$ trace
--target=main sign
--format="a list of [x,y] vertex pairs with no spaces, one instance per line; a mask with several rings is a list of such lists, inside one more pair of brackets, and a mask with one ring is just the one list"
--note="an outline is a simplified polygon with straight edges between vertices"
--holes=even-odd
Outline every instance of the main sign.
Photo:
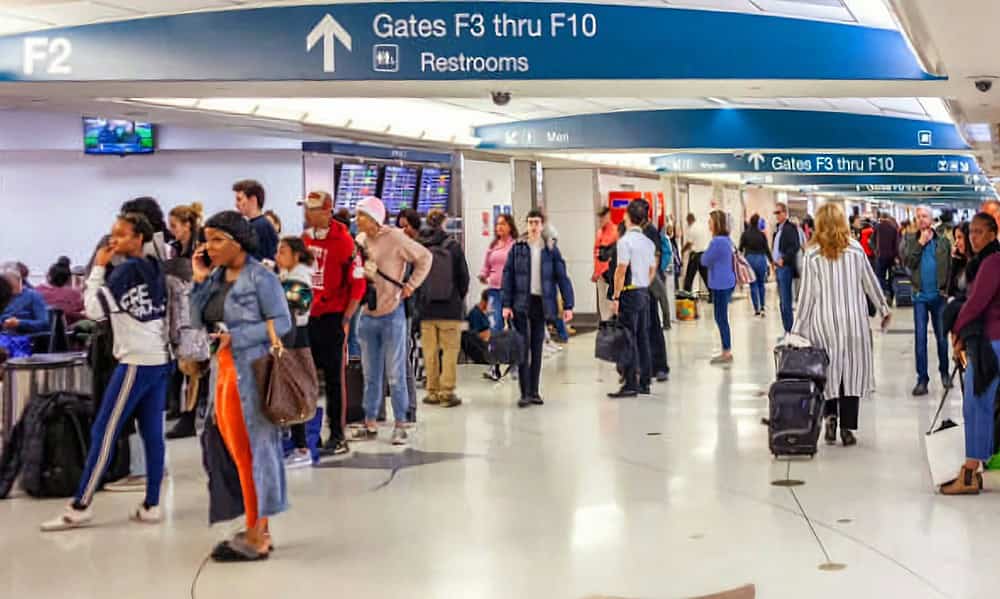
[[964,155],[869,154],[825,153],[771,153],[749,152],[726,154],[722,153],[674,154],[655,157],[652,161],[658,171],[672,173],[770,173],[794,175],[923,174],[975,175],[982,173],[974,158]]
[[284,80],[647,79],[936,80],[923,71],[899,31],[781,17],[654,7],[550,2],[373,2],[368,3],[297,6],[195,13],[112,22],[0,38],[0,81],[279,81]]

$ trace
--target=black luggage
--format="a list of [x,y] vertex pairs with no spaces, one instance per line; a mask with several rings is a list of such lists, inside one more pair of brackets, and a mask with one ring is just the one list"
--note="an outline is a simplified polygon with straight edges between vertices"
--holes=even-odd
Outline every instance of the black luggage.
[[776,457],[806,455],[812,457],[817,451],[817,443],[819,435],[823,401],[821,389],[815,382],[803,379],[777,380],[770,388],[769,445],[771,453]]
[[632,361],[633,342],[631,333],[627,327],[616,318],[601,322],[598,329],[595,344],[595,355],[597,359],[617,364],[624,364]]
[[913,284],[909,271],[901,267],[895,267],[892,272],[892,288],[895,299],[895,303],[897,307],[909,307],[913,306]]
[[514,366],[523,363],[526,353],[526,344],[523,336],[508,323],[505,329],[491,335],[487,349],[487,356],[490,364]]
[[828,367],[830,362],[828,354],[825,349],[813,347],[778,346],[775,350],[775,360],[778,380],[791,379],[801,379],[810,380],[818,384],[822,388],[826,381]]
[[349,360],[344,372],[344,384],[346,407],[346,424],[359,424],[364,422],[364,409],[363,405],[365,381],[360,358]]
[[90,442],[90,431],[92,416],[92,403],[88,396],[69,393],[59,393],[51,397],[51,403],[44,413],[41,446],[41,460],[37,472],[31,468],[26,468],[22,477],[22,486],[29,495],[36,497],[71,497],[76,491],[82,477]]

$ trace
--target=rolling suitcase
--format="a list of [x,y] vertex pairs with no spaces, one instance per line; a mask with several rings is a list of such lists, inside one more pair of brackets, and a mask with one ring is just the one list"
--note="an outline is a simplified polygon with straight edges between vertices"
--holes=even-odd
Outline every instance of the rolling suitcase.
[[821,388],[814,381],[803,379],[781,379],[772,384],[770,389],[769,446],[774,457],[807,455],[811,457],[816,454],[821,421],[823,401]]
[[897,307],[909,307],[913,306],[913,288],[912,279],[908,271],[904,268],[896,267],[892,273],[892,288],[895,299],[895,303]]
[[[346,404],[346,425],[363,425],[365,417],[364,406],[365,379],[361,360],[353,358],[348,361],[344,371],[344,392]],[[386,421],[386,402],[383,400],[377,420],[381,422]]]

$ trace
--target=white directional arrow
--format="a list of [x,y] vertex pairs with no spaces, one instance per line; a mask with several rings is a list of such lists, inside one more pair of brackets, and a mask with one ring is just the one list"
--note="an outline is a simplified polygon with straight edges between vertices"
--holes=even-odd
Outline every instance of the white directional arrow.
[[755,171],[759,171],[762,163],[765,161],[763,154],[757,152],[753,152],[748,156],[748,160],[754,167]]
[[352,38],[346,29],[329,14],[326,14],[308,35],[306,40],[307,52],[311,51],[322,38],[323,42],[324,72],[335,73],[335,41],[339,41],[348,51],[352,51]]

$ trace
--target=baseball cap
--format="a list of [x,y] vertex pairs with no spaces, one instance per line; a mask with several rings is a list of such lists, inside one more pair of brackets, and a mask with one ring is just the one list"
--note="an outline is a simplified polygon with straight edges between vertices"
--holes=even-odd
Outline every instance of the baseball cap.
[[330,194],[324,191],[313,191],[308,194],[304,200],[298,202],[298,205],[304,206],[308,209],[324,209],[322,208],[332,209],[332,198]]

